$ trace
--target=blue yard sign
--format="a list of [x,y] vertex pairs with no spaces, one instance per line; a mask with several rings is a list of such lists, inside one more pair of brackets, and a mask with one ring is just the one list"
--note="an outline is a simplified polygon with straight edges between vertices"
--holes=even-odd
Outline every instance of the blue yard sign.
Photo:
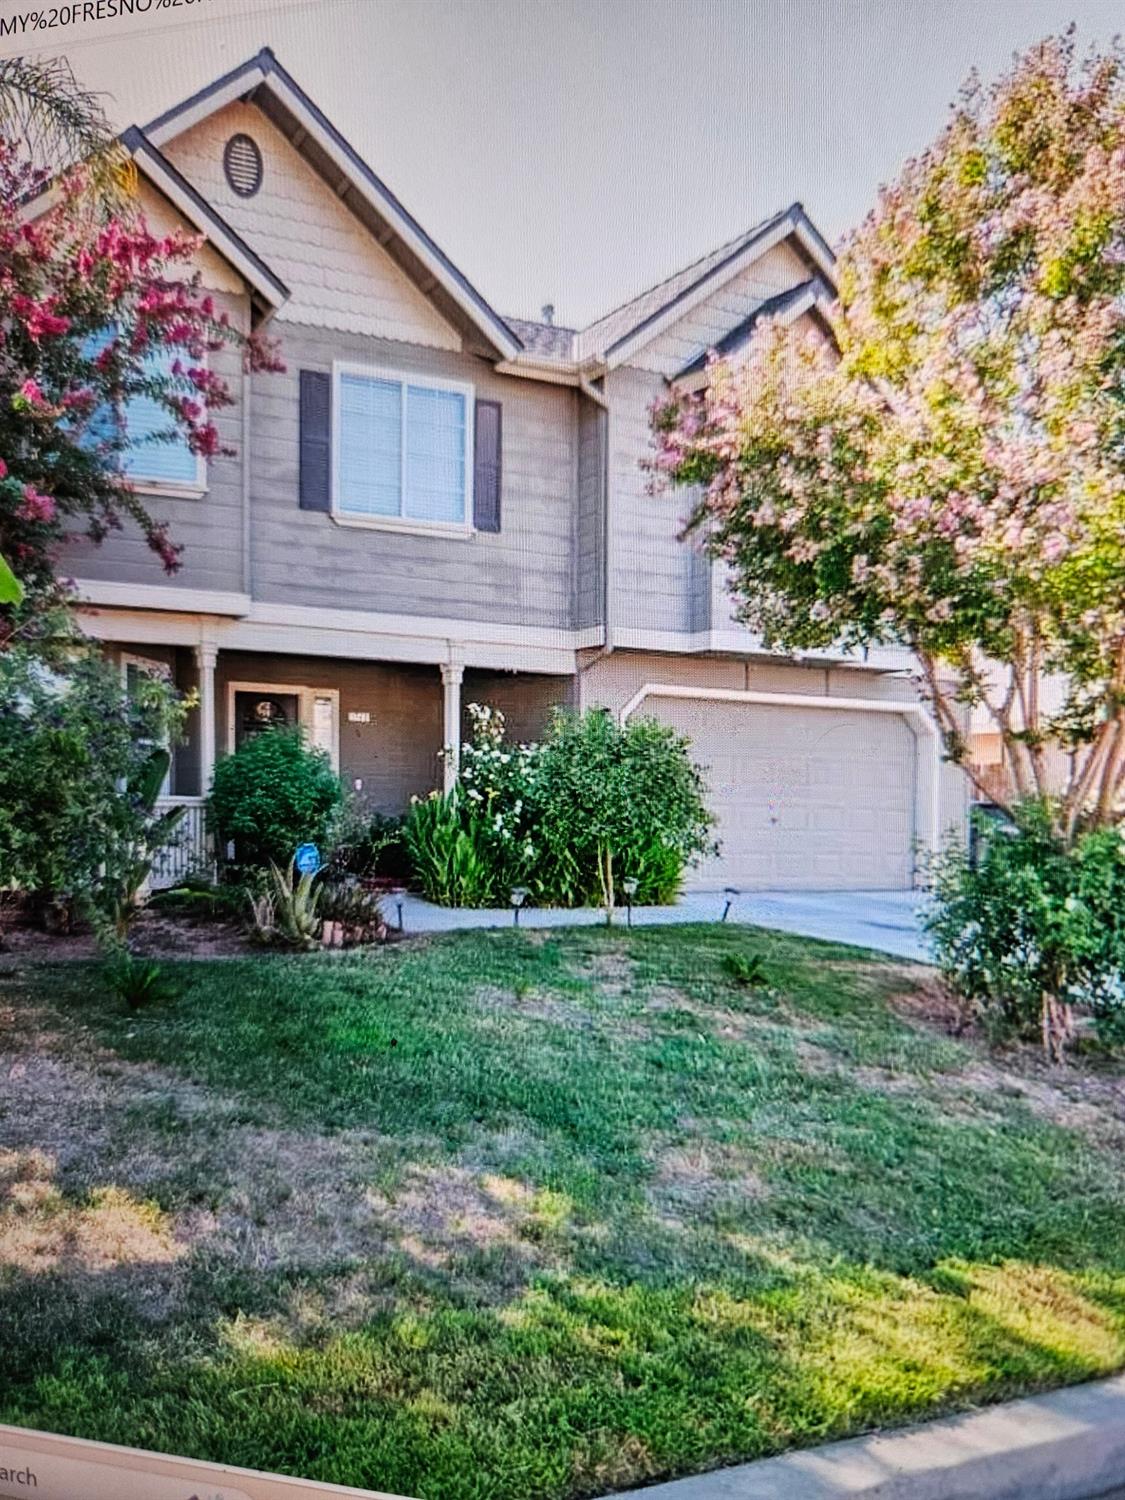
[[295,852],[294,863],[297,871],[301,876],[308,875],[315,875],[321,867],[321,861],[318,847],[310,842],[299,846]]

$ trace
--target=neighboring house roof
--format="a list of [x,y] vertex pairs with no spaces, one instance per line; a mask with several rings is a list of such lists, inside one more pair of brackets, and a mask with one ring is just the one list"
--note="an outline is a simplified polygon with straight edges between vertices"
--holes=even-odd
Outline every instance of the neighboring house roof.
[[501,357],[511,359],[523,348],[520,339],[423,229],[266,47],[259,53],[150,122],[143,133],[158,147],[237,99],[255,104],[332,188],[351,211],[372,231],[381,245],[456,327],[475,329]]
[[748,345],[755,326],[764,318],[777,316],[791,321],[806,312],[814,312],[828,336],[832,336],[831,324],[824,314],[818,312],[818,303],[832,301],[835,295],[834,289],[818,275],[766,299],[709,350],[701,353],[682,368],[675,378],[682,380],[705,370],[712,353],[724,358],[738,354]]
[[289,291],[285,284],[244,240],[159,151],[138,127],[134,126],[121,133],[120,142],[145,176],[239,273],[250,287],[258,305],[271,313],[288,299]]

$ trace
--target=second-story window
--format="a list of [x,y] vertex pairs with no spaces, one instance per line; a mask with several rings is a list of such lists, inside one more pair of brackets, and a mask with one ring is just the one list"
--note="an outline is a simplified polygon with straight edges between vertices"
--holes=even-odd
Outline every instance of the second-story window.
[[[101,442],[115,432],[124,434],[127,445],[116,454],[116,465],[139,489],[202,491],[206,482],[205,461],[191,450],[185,432],[178,430],[170,412],[151,395],[133,395],[118,412],[111,407],[100,408],[91,418],[86,431],[87,441]],[[169,376],[178,351],[168,347],[158,347],[145,356],[145,371],[150,375]],[[84,350],[86,358],[94,358],[115,334],[112,329],[88,338]]]
[[336,366],[335,511],[341,518],[428,526],[467,527],[470,513],[472,387],[398,375],[347,365]]

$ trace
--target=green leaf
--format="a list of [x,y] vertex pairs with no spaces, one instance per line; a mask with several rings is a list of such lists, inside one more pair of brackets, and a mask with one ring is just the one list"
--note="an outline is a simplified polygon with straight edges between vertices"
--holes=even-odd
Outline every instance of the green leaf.
[[4,557],[0,554],[0,604],[9,605],[15,605],[22,602],[24,595],[23,585],[13,572]]

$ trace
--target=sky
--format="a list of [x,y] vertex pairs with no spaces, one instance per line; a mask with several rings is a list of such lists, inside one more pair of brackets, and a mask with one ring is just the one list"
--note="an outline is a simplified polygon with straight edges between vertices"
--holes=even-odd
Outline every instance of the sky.
[[[1016,50],[1075,21],[1081,44],[1109,42],[1125,20],[1119,0],[173,0],[138,0],[146,15],[83,20],[49,31],[34,26],[47,0],[0,0],[0,55],[62,53],[85,84],[103,93],[115,124],[142,123],[267,44],[497,311],[532,318],[550,301],[558,322],[578,327],[793,200],[800,200],[830,241],[862,218],[880,185],[940,131],[959,86],[972,67],[988,78],[1003,70]],[[29,29],[5,36],[5,21]]]

